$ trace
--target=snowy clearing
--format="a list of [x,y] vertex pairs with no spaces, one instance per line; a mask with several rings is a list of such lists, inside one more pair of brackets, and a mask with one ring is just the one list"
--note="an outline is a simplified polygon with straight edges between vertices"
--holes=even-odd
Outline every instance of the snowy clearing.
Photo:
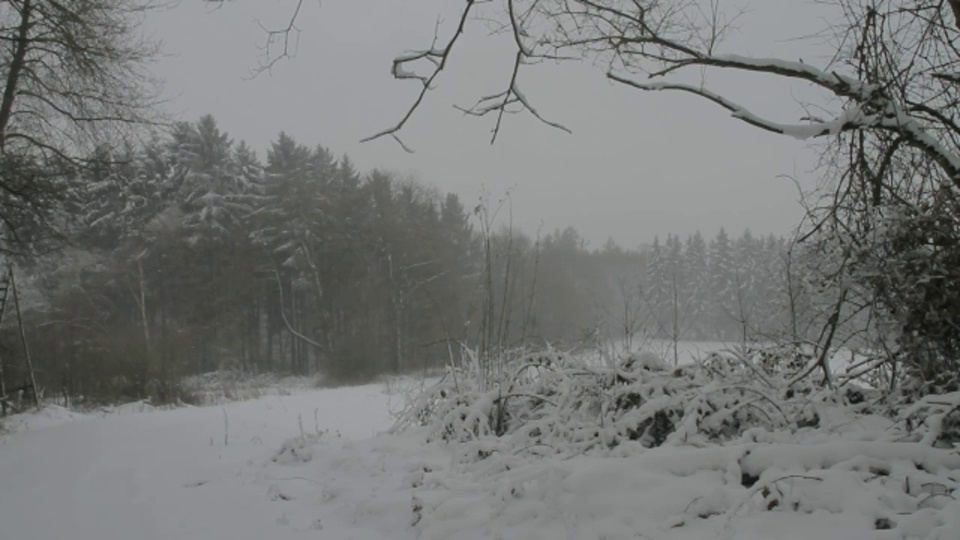
[[869,415],[847,425],[843,417],[828,421],[822,429],[788,437],[769,434],[726,446],[641,448],[627,443],[604,455],[562,457],[493,451],[489,457],[470,456],[481,443],[428,443],[424,428],[386,435],[402,386],[394,383],[301,392],[290,396],[269,396],[223,406],[157,410],[126,408],[110,414],[81,415],[54,408],[18,419],[17,431],[0,436],[0,537],[20,539],[300,539],[625,539],[907,539],[954,540],[960,537],[960,504],[952,497],[960,483],[960,457],[953,451],[884,441],[891,421]]
[[[320,429],[323,441],[339,448],[389,427],[388,398],[380,384],[360,387],[306,392],[290,396],[273,396],[216,407],[200,407],[127,414],[81,415],[53,408],[19,421],[22,431],[0,435],[0,537],[26,540],[60,538],[85,539],[225,539],[302,538],[318,518],[336,519],[322,503],[323,493],[314,483],[323,477],[316,469],[278,464],[270,461],[285,441],[303,432],[309,439]],[[379,533],[355,538],[382,538]],[[346,538],[336,533],[329,538]]]

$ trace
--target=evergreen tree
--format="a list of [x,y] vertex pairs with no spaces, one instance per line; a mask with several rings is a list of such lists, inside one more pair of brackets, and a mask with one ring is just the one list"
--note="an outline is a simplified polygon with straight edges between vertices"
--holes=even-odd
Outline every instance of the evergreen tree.
[[721,339],[729,339],[735,332],[734,314],[736,313],[736,281],[735,276],[736,268],[733,250],[728,236],[724,228],[721,228],[717,235],[711,242],[710,246],[709,263],[712,297],[712,326]]
[[685,317],[688,321],[690,336],[699,339],[709,338],[707,330],[709,325],[708,316],[710,297],[710,278],[708,270],[708,256],[706,243],[699,231],[688,237],[683,256],[683,263],[685,274],[684,288],[682,294],[686,313]]
[[654,333],[665,335],[668,327],[671,292],[671,283],[667,255],[657,236],[654,240],[647,257],[647,264],[646,281],[650,308],[656,328]]

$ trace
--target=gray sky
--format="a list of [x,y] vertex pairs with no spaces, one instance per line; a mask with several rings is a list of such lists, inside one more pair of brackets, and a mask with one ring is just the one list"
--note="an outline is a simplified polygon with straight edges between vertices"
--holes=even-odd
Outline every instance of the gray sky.
[[[445,0],[323,0],[307,0],[297,24],[302,28],[297,58],[281,63],[268,75],[245,81],[250,68],[256,64],[263,35],[256,21],[279,26],[293,7],[294,0],[230,2],[217,11],[198,0],[182,0],[177,7],[151,16],[148,25],[165,44],[167,55],[154,70],[167,81],[170,111],[188,120],[210,112],[236,140],[244,139],[261,153],[282,129],[307,145],[322,144],[338,154],[347,153],[362,170],[378,167],[416,175],[421,181],[461,195],[469,205],[486,191],[495,199],[511,189],[516,223],[528,231],[573,225],[596,248],[608,237],[629,248],[669,233],[688,234],[698,230],[711,237],[722,225],[735,235],[748,226],[756,233],[787,233],[801,217],[796,186],[782,175],[794,175],[805,187],[813,184],[813,154],[806,143],[765,133],[731,119],[726,112],[693,96],[643,93],[607,83],[601,70],[587,64],[542,65],[522,71],[521,86],[543,115],[574,130],[572,136],[552,129],[525,115],[510,115],[495,146],[488,144],[494,118],[466,118],[451,105],[469,105],[479,96],[501,91],[508,81],[512,52],[509,41],[488,37],[483,26],[475,22],[434,91],[401,135],[416,152],[410,155],[389,139],[361,144],[358,140],[395,123],[419,90],[415,81],[394,81],[389,72],[392,58],[403,51],[429,46],[438,14],[443,14],[448,33],[462,4]],[[739,23],[741,31],[729,39],[727,49],[745,54],[795,58],[810,50],[789,39],[818,28],[817,13],[808,3],[791,0],[757,0]],[[796,121],[800,113],[795,97],[800,90],[765,78],[710,74],[707,83],[741,103],[783,121]]]

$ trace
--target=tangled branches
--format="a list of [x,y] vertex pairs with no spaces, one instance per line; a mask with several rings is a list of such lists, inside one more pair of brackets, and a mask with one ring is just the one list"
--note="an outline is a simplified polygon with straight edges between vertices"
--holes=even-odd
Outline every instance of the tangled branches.
[[880,393],[865,386],[851,384],[841,389],[826,387],[809,374],[819,358],[794,348],[758,348],[712,355],[699,364],[670,368],[645,356],[627,356],[611,367],[593,366],[564,353],[523,354],[504,364],[503,377],[492,385],[480,385],[474,373],[452,369],[440,383],[420,397],[402,417],[397,430],[416,425],[429,426],[432,439],[480,443],[479,458],[490,452],[490,441],[506,450],[568,455],[611,450],[623,445],[650,447],[678,445],[704,446],[737,439],[759,430],[764,432],[795,431],[819,426],[824,407],[849,406],[860,413],[883,409],[879,404]]

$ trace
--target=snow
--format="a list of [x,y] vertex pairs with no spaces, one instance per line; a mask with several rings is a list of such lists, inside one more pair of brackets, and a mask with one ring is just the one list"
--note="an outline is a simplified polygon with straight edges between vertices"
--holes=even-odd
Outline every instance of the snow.
[[[338,450],[337,456],[350,456],[352,441],[366,439],[392,425],[382,385],[353,388],[305,392],[290,396],[269,396],[219,407],[198,407],[115,414],[76,414],[54,407],[15,421],[17,431],[0,435],[0,538],[35,539],[65,538],[78,539],[228,539],[299,538],[321,519],[326,531],[338,529],[325,523],[340,521],[344,531],[355,528],[348,519],[321,505],[324,491],[314,482],[325,482],[323,469],[304,470],[305,465],[275,463],[272,459],[286,440],[304,434],[322,433],[316,440]],[[372,495],[380,488],[372,472],[340,466],[355,473],[351,479],[366,475],[369,481],[350,486],[358,500]],[[383,534],[369,531],[354,538],[383,538]],[[383,452],[365,452],[362,457],[381,459]],[[336,492],[337,482],[331,482],[329,494]],[[347,538],[336,532],[329,538]]]
[[47,406],[40,411],[14,415],[10,417],[3,419],[3,428],[7,431],[15,432],[31,429],[40,429],[57,426],[76,421],[80,419],[86,418],[86,415],[79,414],[59,406]]
[[762,70],[773,70],[814,81],[818,81],[822,84],[831,84],[837,82],[842,82],[851,86],[856,90],[860,89],[861,83],[855,79],[843,76],[834,72],[829,74],[810,65],[799,61],[789,61],[778,58],[764,58],[752,57],[734,54],[718,54],[709,58],[720,62],[727,63],[737,66],[742,66]]
[[205,405],[214,405],[269,395],[289,395],[293,392],[299,392],[320,386],[322,379],[306,376],[279,376],[271,374],[250,374],[239,371],[223,370],[204,374],[187,377],[183,382],[184,389],[190,394],[194,403]]
[[960,485],[960,456],[954,451],[896,439],[893,420],[867,415],[851,418],[840,409],[821,411],[822,429],[775,432],[759,430],[723,445],[646,448],[628,441],[608,451],[583,455],[510,450],[491,435],[462,442],[429,442],[425,428],[390,431],[401,395],[417,385],[393,382],[358,387],[299,391],[213,406],[158,410],[143,403],[81,414],[56,407],[7,419],[8,432],[0,436],[0,538],[33,539],[303,539],[603,539],[752,540],[895,539],[960,540],[960,503],[954,498]]

